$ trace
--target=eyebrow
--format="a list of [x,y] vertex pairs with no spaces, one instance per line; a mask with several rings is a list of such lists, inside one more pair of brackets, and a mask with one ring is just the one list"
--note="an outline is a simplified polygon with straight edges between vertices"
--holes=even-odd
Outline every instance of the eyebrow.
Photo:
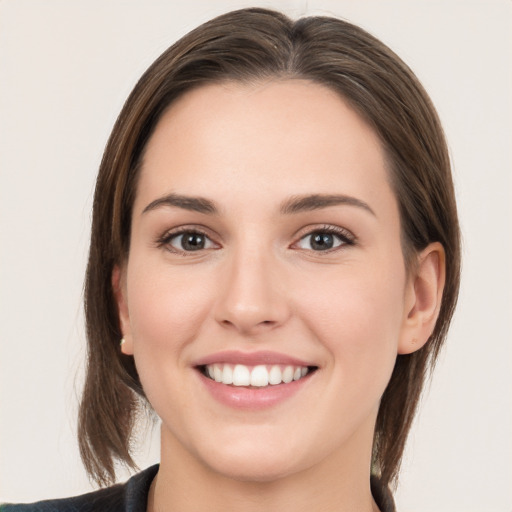
[[187,196],[172,193],[153,201],[145,207],[142,213],[145,213],[163,206],[171,206],[180,208],[205,214],[217,214],[218,210],[214,203],[206,198]]
[[284,214],[292,214],[326,208],[331,206],[344,205],[354,206],[366,210],[374,216],[376,216],[375,212],[372,209],[366,202],[354,197],[345,195],[321,194],[313,194],[311,195],[294,196],[282,204],[280,210]]
[[[365,202],[357,198],[345,195],[321,194],[312,194],[308,195],[294,196],[282,203],[280,209],[281,213],[287,215],[316,210],[332,206],[343,205],[355,206],[363,209],[376,216],[371,207]],[[163,206],[169,206],[210,215],[215,215],[220,212],[214,202],[208,199],[200,197],[188,196],[170,193],[149,203],[143,210],[143,214]]]

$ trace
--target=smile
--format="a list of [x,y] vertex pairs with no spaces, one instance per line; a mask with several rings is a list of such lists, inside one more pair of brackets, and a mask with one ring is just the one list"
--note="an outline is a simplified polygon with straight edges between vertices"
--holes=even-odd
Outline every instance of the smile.
[[263,351],[251,352],[229,350],[207,355],[192,362],[192,366],[200,377],[199,382],[218,403],[233,409],[240,409],[254,412],[276,406],[287,401],[304,389],[310,388],[320,367],[312,364],[310,361],[271,351]]
[[264,387],[290,383],[299,380],[303,378],[316,368],[312,367],[295,365],[263,365],[263,364],[252,366],[240,364],[216,363],[212,364],[203,365],[200,369],[203,375],[216,382],[237,387],[256,387],[260,388]]

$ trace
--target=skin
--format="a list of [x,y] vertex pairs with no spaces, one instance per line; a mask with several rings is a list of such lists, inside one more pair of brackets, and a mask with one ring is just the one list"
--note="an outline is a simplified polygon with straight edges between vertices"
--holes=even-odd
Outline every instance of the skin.
[[[383,149],[377,135],[338,95],[323,86],[300,80],[278,80],[250,85],[228,83],[205,86],[184,95],[166,111],[147,145],[133,210],[131,244],[127,262],[114,270],[113,280],[125,342],[122,351],[133,355],[148,399],[161,419],[161,467],[152,487],[148,510],[323,510],[377,510],[369,489],[372,438],[380,399],[390,377],[397,353],[409,353],[423,346],[435,325],[444,281],[444,254],[440,244],[432,244],[419,255],[413,273],[406,272],[400,241],[400,221],[396,199],[390,186]],[[193,361],[224,350],[254,351],[269,350],[299,358],[319,367],[295,395],[272,407],[258,411],[237,410],[215,401],[205,388]],[[356,200],[293,213],[282,213],[283,204],[294,198],[314,194],[347,196]],[[214,214],[154,202],[169,194],[206,198],[219,210]],[[182,227],[205,234],[206,245],[199,251],[185,251],[175,230]],[[339,230],[331,250],[317,250],[310,235],[327,228]]]

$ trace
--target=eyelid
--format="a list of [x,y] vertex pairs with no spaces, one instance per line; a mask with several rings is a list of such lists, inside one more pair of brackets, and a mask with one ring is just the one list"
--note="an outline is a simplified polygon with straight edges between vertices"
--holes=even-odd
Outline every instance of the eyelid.
[[[220,248],[220,244],[214,240],[214,238],[211,234],[210,230],[200,225],[183,225],[166,230],[163,234],[157,237],[155,244],[157,248],[163,248],[174,254],[181,256],[196,256],[205,252],[206,251],[214,250]],[[175,248],[170,245],[171,239],[187,233],[199,234],[209,239],[209,241],[217,247],[213,248],[207,248],[196,251],[183,251]]]
[[[165,248],[170,252],[174,254],[186,256],[197,255],[206,251],[214,250],[221,247],[220,243],[215,240],[216,237],[211,235],[211,230],[201,225],[184,225],[168,229],[161,235],[156,238],[155,245],[159,248]],[[294,237],[295,241],[289,247],[294,248],[298,243],[306,237],[318,233],[328,233],[339,237],[343,243],[339,246],[323,251],[310,251],[320,254],[322,253],[327,254],[342,249],[346,246],[351,246],[357,244],[357,237],[349,230],[340,226],[328,224],[321,225],[312,225],[301,228]],[[170,242],[173,238],[186,233],[196,233],[208,238],[216,247],[196,251],[182,251],[170,246]]]
[[342,249],[346,246],[351,246],[357,244],[357,238],[352,232],[345,228],[339,226],[328,224],[323,225],[315,225],[304,227],[297,233],[295,242],[291,246],[292,248],[298,244],[303,239],[316,233],[328,233],[339,237],[343,243],[339,246],[323,251],[317,251],[309,250],[319,254],[327,254]]

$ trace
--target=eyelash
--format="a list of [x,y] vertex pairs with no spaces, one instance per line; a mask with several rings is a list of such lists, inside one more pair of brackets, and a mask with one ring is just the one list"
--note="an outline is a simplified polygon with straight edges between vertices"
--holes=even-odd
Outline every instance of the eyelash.
[[[182,256],[188,256],[192,255],[195,251],[190,251],[180,250],[175,248],[171,246],[171,241],[181,235],[189,234],[190,235],[198,235],[203,237],[211,241],[211,237],[204,231],[196,227],[188,226],[184,226],[174,230],[165,232],[162,236],[157,239],[156,244],[158,248],[164,248],[170,252],[177,255]],[[203,249],[196,252],[200,252],[206,249]]]
[[[347,230],[342,228],[330,225],[323,225],[306,231],[290,246],[292,248],[308,237],[311,237],[316,234],[325,234],[332,235],[338,238],[341,243],[335,247],[323,250],[316,251],[312,249],[304,249],[319,255],[328,254],[337,251],[346,246],[351,246],[355,245],[357,241],[355,236]],[[157,239],[156,244],[158,248],[164,248],[174,254],[185,257],[193,255],[194,251],[179,250],[171,246],[171,241],[181,235],[188,234],[201,236],[210,241],[211,243],[216,244],[206,232],[196,227],[184,226],[175,230],[165,232],[162,236]],[[201,252],[208,249],[197,249],[197,252]]]
[[331,253],[342,249],[347,246],[352,246],[356,244],[356,238],[349,230],[335,226],[329,225],[325,225],[312,229],[308,229],[304,234],[300,236],[299,240],[292,245],[296,245],[303,240],[316,234],[326,234],[335,236],[342,242],[338,246],[328,249],[319,251],[309,250],[319,255]]

